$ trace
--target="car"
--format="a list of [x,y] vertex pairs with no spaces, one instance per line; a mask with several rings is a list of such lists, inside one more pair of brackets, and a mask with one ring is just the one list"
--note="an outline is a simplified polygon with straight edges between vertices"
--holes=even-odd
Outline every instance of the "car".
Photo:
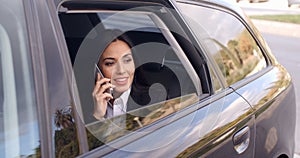
[[[249,19],[239,7],[224,1],[214,0],[54,0],[13,0],[7,1],[1,0],[0,7],[0,149],[0,157],[166,157],[212,157],[216,158],[231,157],[293,157],[296,117],[295,91],[292,78],[284,67],[276,60],[264,39]],[[130,93],[136,96],[127,98],[132,101],[128,107],[135,106],[131,109],[126,109],[125,113],[111,117],[93,118],[94,104],[92,94],[95,84],[95,68],[100,52],[100,45],[108,36],[102,32],[107,30],[118,30],[130,39],[135,65],[135,74]],[[115,88],[111,94],[115,95]]]
[[300,0],[288,0],[288,7],[290,7],[295,4],[300,4]]

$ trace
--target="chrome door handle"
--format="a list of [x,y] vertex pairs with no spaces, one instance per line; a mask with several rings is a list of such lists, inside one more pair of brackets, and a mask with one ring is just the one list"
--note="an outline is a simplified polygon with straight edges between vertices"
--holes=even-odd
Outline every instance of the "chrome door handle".
[[249,147],[250,141],[250,128],[247,126],[243,128],[233,135],[233,142],[234,148],[238,154],[240,154],[244,152]]

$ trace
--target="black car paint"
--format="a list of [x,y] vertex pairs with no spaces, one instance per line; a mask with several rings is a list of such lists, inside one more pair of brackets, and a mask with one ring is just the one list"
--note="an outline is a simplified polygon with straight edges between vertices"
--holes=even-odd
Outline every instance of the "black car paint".
[[[270,70],[260,77],[250,82],[244,86],[236,90],[236,92],[242,95],[251,105],[254,110],[256,128],[256,132],[257,132],[255,141],[256,143],[255,153],[255,157],[267,157],[270,155],[264,155],[267,153],[271,153],[278,157],[282,153],[284,148],[290,146],[294,146],[294,140],[291,140],[290,137],[294,138],[295,134],[295,126],[296,108],[292,102],[295,101],[294,87],[291,81],[290,75],[286,73],[286,71],[281,65],[271,66]],[[291,148],[287,151],[292,154],[295,151]]]
[[[284,153],[290,157],[292,157],[294,143],[290,136],[295,134],[294,132],[295,122],[280,122],[288,120],[295,120],[294,92],[290,77],[282,67],[276,62],[272,62],[269,70],[247,80],[236,84],[216,95],[206,98],[182,111],[173,119],[171,116],[151,125],[161,127],[156,132],[145,135],[138,140],[127,140],[124,138],[114,142],[116,146],[120,146],[119,150],[105,146],[87,153],[87,147],[82,144],[86,143],[84,139],[80,140],[81,144],[81,153],[86,152],[82,157],[117,156],[115,157],[132,156],[166,156],[170,157],[183,156],[234,157],[243,157],[246,155],[252,157],[263,157],[278,156]],[[62,31],[58,20],[56,8],[52,1],[36,1],[31,0],[24,1],[29,32],[32,56],[34,65],[36,96],[39,107],[39,119],[42,152],[43,157],[54,157],[53,141],[51,135],[51,119],[49,115],[48,107],[52,105],[53,100],[67,100],[68,104],[72,104],[72,100],[79,104],[79,102],[76,98],[76,93],[69,87],[72,87],[72,66],[65,63],[70,63]],[[249,126],[251,131],[250,140],[250,147],[241,155],[237,154],[234,149],[232,142],[232,136],[245,126]],[[157,145],[160,141],[169,142],[160,149],[142,153],[138,152],[141,149],[151,146]],[[271,144],[271,150],[263,149],[269,137],[273,138],[279,135],[284,132],[286,137],[277,137],[276,139],[280,144]],[[217,115],[220,122],[214,122],[211,124],[205,121],[209,115]],[[183,131],[181,126],[185,119],[193,120],[190,124],[186,125]],[[126,148],[136,148],[136,153],[126,152]],[[79,140],[85,133],[85,131],[78,131]],[[175,141],[171,140],[175,137],[168,138],[169,135],[174,136],[181,136]],[[171,7],[174,5],[164,0],[164,5]],[[48,63],[55,63],[52,68],[44,66]],[[61,92],[65,92],[63,96],[59,96],[54,93]],[[256,41],[262,46],[266,46],[259,39]],[[157,0],[152,0],[153,3],[160,3],[163,1]],[[278,114],[280,118],[273,119],[274,114]],[[213,5],[215,2],[203,2],[204,4],[208,3]],[[249,30],[256,36],[255,30]],[[235,104],[234,100],[239,100],[239,104]],[[52,56],[44,56],[44,54],[52,54]],[[76,118],[77,122],[81,122],[80,118]],[[290,146],[288,151],[282,150]],[[241,22],[246,23],[241,16]],[[291,108],[286,108],[286,106],[294,106]],[[161,131],[164,135],[158,135]],[[265,155],[261,156],[263,153],[271,155]],[[270,61],[275,61],[269,57]],[[275,128],[275,133],[271,130]],[[206,128],[200,128],[206,125]],[[267,135],[271,132],[271,136]],[[131,142],[127,144],[123,142]],[[80,127],[84,126],[79,124]]]

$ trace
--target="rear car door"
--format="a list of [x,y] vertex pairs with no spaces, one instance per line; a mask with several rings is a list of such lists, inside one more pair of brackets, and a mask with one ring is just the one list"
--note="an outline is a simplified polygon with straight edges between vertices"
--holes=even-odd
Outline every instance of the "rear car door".
[[[112,157],[147,156],[151,157],[204,156],[252,157],[255,137],[254,119],[251,114],[252,110],[246,101],[231,88],[224,85],[217,71],[213,66],[213,62],[209,61],[202,48],[175,10],[170,2],[160,0],[144,1],[66,1],[56,8],[53,1],[35,1],[27,0],[22,3],[9,4],[3,3],[5,9],[1,9],[1,17],[7,17],[1,21],[0,62],[1,67],[0,92],[1,157],[35,156],[40,157]],[[87,50],[79,51],[86,45],[82,45],[83,38],[89,40],[98,39],[97,32],[99,28],[94,26],[104,26],[104,28],[117,28],[127,32],[134,39],[139,58],[141,63],[137,65],[137,69],[148,70],[152,73],[160,73],[158,78],[150,82],[149,92],[150,98],[154,101],[127,114],[103,121],[96,121],[89,117],[92,107],[90,90],[94,77],[93,70],[87,65],[95,63]],[[7,19],[11,14],[11,10],[6,12],[7,8],[20,11],[24,8],[25,16],[20,14],[21,18]],[[120,128],[112,123],[126,120],[126,128]],[[175,75],[175,91],[173,86],[168,87],[173,80],[167,78]],[[14,23],[20,32],[16,33],[10,23]],[[164,75],[169,71],[172,75]],[[101,25],[99,19],[104,20]],[[87,20],[83,24],[81,20]]]
[[[181,156],[225,156],[238,157],[253,156],[255,132],[254,121],[249,104],[229,87],[224,85],[218,77],[217,72],[207,58],[199,44],[185,24],[169,2],[163,1],[140,2],[134,1],[120,1],[116,2],[102,1],[69,1],[59,5],[59,15],[74,71],[81,104],[75,105],[83,109],[82,117],[87,129],[87,137],[89,145],[89,151],[81,156],[86,157],[93,157],[97,156],[110,157],[139,156],[145,155],[152,156],[166,156],[170,157]],[[92,106],[90,95],[92,87],[92,71],[88,63],[94,63],[95,56],[88,54],[86,48],[91,48],[89,40],[102,40],[96,36],[101,34],[101,29],[113,29],[123,30],[133,41],[139,61],[136,70],[143,66],[155,63],[151,69],[157,64],[168,67],[175,75],[179,83],[179,97],[164,99],[159,102],[151,102],[146,106],[105,122],[96,122],[90,117]],[[148,93],[153,100],[164,95],[165,90],[169,91],[164,82],[152,82]],[[107,130],[113,127],[109,124],[126,119],[126,128],[121,130],[115,129],[115,134],[107,134]],[[163,81],[174,82],[162,74],[158,74]]]

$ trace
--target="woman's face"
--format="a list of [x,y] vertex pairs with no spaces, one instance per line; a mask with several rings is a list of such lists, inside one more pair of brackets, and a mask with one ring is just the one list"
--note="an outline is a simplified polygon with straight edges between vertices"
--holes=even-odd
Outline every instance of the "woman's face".
[[124,92],[129,89],[133,81],[135,69],[134,61],[133,60],[132,53],[130,48],[125,42],[120,40],[115,40],[117,41],[112,42],[104,51],[100,58],[98,65],[102,71],[105,77],[111,79],[111,83],[115,86],[114,91],[114,95],[118,96],[122,94]]

